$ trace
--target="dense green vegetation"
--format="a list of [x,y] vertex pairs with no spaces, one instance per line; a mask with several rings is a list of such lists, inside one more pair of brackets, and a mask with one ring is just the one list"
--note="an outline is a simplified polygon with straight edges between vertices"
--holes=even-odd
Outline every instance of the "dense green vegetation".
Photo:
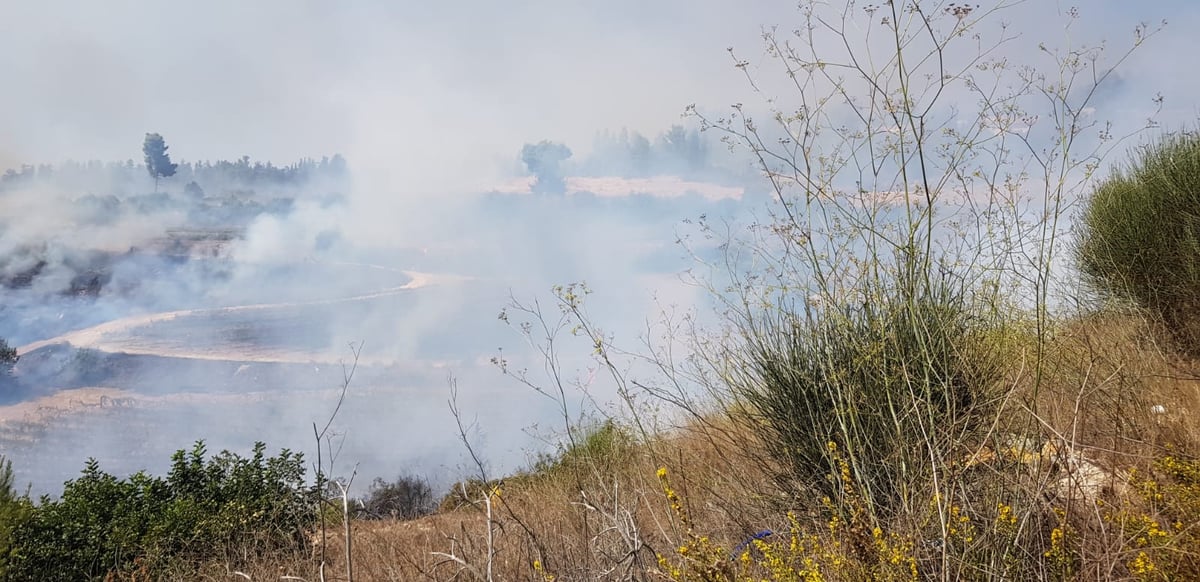
[[4,465],[0,503],[0,547],[3,551],[3,580],[73,581],[102,579],[112,574],[124,576],[137,572],[157,576],[166,571],[229,555],[266,557],[276,553],[303,550],[316,520],[317,496],[313,488],[305,483],[303,455],[284,450],[272,458],[265,455],[265,445],[257,442],[249,458],[226,451],[209,457],[202,441],[188,451],[178,451],[165,478],[140,472],[123,479],[103,471],[95,460],[89,462],[79,477],[66,483],[60,498],[44,497],[36,502],[14,493],[10,466]]
[[1168,136],[1146,147],[1125,170],[1116,173],[1097,188],[1088,203],[1081,226],[1081,237],[1078,252],[1081,268],[1102,290],[1116,297],[1129,298],[1161,320],[1178,341],[1177,345],[1193,354],[1200,354],[1200,191],[1200,134],[1190,132]]

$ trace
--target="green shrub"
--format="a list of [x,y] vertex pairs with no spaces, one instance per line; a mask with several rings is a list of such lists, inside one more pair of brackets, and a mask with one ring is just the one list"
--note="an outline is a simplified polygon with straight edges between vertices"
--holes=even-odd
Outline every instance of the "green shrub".
[[206,460],[202,441],[189,452],[177,451],[166,479],[140,472],[122,480],[101,470],[96,460],[90,460],[79,478],[67,482],[58,501],[44,496],[13,532],[13,545],[6,575],[11,580],[95,580],[113,573],[159,572],[182,563],[195,563],[218,556],[262,556],[273,552],[304,550],[307,532],[315,521],[315,491],[304,483],[303,456],[284,450],[276,457],[266,458],[264,444],[256,443],[251,459],[227,451]]
[[1130,298],[1160,319],[1185,352],[1200,354],[1200,134],[1186,133],[1167,137],[1148,147],[1123,171],[1117,172],[1098,187],[1087,202],[1082,221],[1077,253],[1081,269],[1098,288],[1112,295]]
[[503,487],[504,480],[493,480],[487,481],[477,478],[470,478],[453,484],[437,503],[436,512],[441,513],[454,511],[467,508],[478,508],[481,500]]
[[14,532],[26,522],[32,513],[33,508],[27,495],[17,495],[11,461],[0,456],[0,579],[8,569],[14,546]]
[[572,429],[575,440],[562,446],[557,452],[552,454],[544,453],[539,455],[532,468],[532,474],[550,475],[565,472],[572,472],[597,466],[607,466],[620,460],[621,453],[628,450],[633,442],[630,436],[611,419],[600,422],[586,423]]
[[628,453],[634,449],[635,442],[628,432],[615,422],[610,419],[598,422],[586,422],[570,428],[573,439],[560,445],[557,451],[550,453],[540,453],[531,467],[500,480],[484,481],[478,478],[472,478],[453,484],[450,489],[437,503],[437,512],[453,511],[468,506],[477,506],[478,502],[490,493],[503,488],[505,481],[511,485],[518,485],[547,480],[566,480],[575,483],[571,487],[577,490],[584,480],[594,477],[598,473],[604,475],[613,474],[628,457]]
[[[779,305],[742,325],[745,358],[730,379],[760,431],[782,485],[802,499],[843,499],[849,494],[860,498],[865,510],[878,520],[928,501],[931,491],[921,486],[983,418],[1001,373],[996,352],[988,347],[988,320],[973,312],[959,283],[948,276],[932,280],[910,275],[896,275],[891,286],[860,283],[861,297],[851,305],[831,306],[799,313]],[[917,273],[909,269],[896,269],[896,273]]]

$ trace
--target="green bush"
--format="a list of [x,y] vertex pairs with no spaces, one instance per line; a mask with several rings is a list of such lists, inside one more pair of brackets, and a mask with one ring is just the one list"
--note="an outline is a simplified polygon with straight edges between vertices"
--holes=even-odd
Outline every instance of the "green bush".
[[[933,280],[898,274],[890,287],[860,283],[861,297],[852,304],[797,312],[782,306],[770,309],[743,325],[744,354],[740,375],[731,376],[734,390],[744,399],[772,459],[781,484],[802,499],[841,499],[848,494],[856,495],[874,519],[885,519],[914,503],[929,502],[929,490],[921,486],[983,417],[1001,375],[997,354],[987,346],[988,320],[972,311],[959,283],[947,276]],[[897,268],[897,273],[917,273]]]
[[450,489],[436,504],[438,512],[452,511],[469,506],[474,507],[488,494],[502,488],[506,482],[513,486],[548,480],[566,480],[574,482],[573,488],[578,488],[584,480],[599,474],[611,474],[627,461],[628,455],[635,447],[635,439],[612,419],[596,422],[586,422],[570,428],[572,439],[562,444],[553,453],[540,453],[530,467],[500,480],[484,481],[477,478],[472,478],[453,484]]
[[159,572],[183,564],[192,564],[219,556],[262,556],[273,552],[304,550],[307,532],[315,522],[315,491],[304,483],[303,456],[284,450],[276,457],[266,458],[264,444],[256,443],[251,459],[227,451],[206,460],[204,443],[198,442],[190,452],[177,451],[166,479],[140,472],[122,480],[105,472],[91,459],[79,478],[66,483],[60,500],[44,497],[14,529],[6,580],[95,580],[114,573]]
[[491,480],[487,481],[477,478],[469,478],[453,484],[447,492],[439,499],[435,512],[442,513],[468,508],[479,508],[480,501],[503,486],[505,480]]
[[1200,354],[1200,133],[1185,133],[1166,137],[1148,147],[1123,171],[1119,171],[1100,185],[1088,200],[1083,214],[1077,252],[1081,269],[1099,289],[1116,296],[1130,298],[1160,319],[1185,352]]
[[544,453],[539,455],[532,468],[531,474],[549,475],[574,472],[599,466],[607,466],[621,461],[623,453],[632,446],[633,440],[624,430],[611,420],[605,420],[601,422],[586,423],[572,428],[574,441],[563,445],[556,453]]
[[18,495],[16,490],[11,462],[0,455],[0,579],[8,571],[10,560],[15,541],[14,532],[26,522],[32,513],[33,508],[27,495]]

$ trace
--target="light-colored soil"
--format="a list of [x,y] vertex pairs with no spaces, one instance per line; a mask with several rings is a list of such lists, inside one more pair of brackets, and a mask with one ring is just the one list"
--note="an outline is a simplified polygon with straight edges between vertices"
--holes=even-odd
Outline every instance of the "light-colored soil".
[[406,284],[348,297],[310,301],[253,304],[218,308],[189,309],[131,316],[118,319],[19,347],[18,354],[26,354],[50,345],[67,344],[76,348],[139,355],[224,361],[290,363],[335,362],[345,354],[328,354],[260,346],[250,350],[242,346],[225,350],[218,346],[196,347],[177,342],[169,343],[143,341],[138,336],[137,329],[186,317],[211,316],[248,312],[324,306],[371,300],[395,295],[433,285],[449,284],[466,280],[463,276],[401,271],[411,279]]
[[[588,192],[601,197],[623,197],[639,194],[643,194],[661,198],[676,198],[692,194],[698,195],[708,200],[741,199],[744,195],[744,188],[724,186],[705,182],[688,181],[676,176],[661,175],[646,178],[596,177],[566,177],[566,192]],[[493,190],[503,193],[530,194],[535,177],[527,177],[513,180],[498,186]]]
[[189,404],[211,404],[234,401],[255,402],[267,399],[270,395],[266,393],[181,393],[162,395],[149,395],[112,387],[85,387],[64,390],[28,401],[0,406],[0,426],[17,424],[42,425],[58,417],[99,409],[163,406]]
[[[331,314],[349,312],[361,317],[393,308],[403,311],[423,300],[414,296],[411,302],[405,293],[438,293],[470,278],[445,274],[400,271],[407,277],[386,277],[376,290],[345,297],[175,310],[117,319],[19,347],[23,372],[47,374],[45,390],[27,401],[0,406],[0,455],[13,461],[19,480],[39,493],[58,493],[60,484],[76,475],[87,454],[102,459],[110,471],[125,474],[142,469],[162,470],[162,461],[197,438],[211,438],[220,447],[237,447],[259,438],[277,446],[303,446],[312,418],[325,418],[334,410],[349,357],[344,347],[317,354],[322,342],[305,341],[307,332],[328,333],[322,324]],[[379,411],[379,422],[413,418],[386,434],[403,434],[417,420],[398,408],[443,401],[427,389],[444,383],[444,367],[455,363],[433,358],[414,359],[386,351],[376,358],[364,356],[354,380],[353,400],[362,404],[356,414]],[[373,456],[361,452],[354,453],[381,468],[411,462],[409,453]],[[76,356],[96,351],[94,374],[86,378],[70,373]],[[386,287],[388,280],[405,284]]]
[[40,424],[70,411],[115,405],[117,402],[135,395],[130,392],[114,388],[92,387],[62,391],[32,400],[0,407],[0,424],[23,423]]

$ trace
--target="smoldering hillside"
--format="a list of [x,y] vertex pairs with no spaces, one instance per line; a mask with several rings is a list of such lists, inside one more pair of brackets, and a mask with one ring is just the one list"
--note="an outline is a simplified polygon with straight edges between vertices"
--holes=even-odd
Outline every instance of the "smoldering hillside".
[[[763,24],[785,31],[803,21],[790,3],[655,2],[388,3],[354,0],[333,5],[266,0],[252,4],[223,1],[182,6],[119,2],[62,7],[51,1],[13,6],[0,25],[0,67],[5,73],[5,109],[0,112],[0,171],[11,169],[0,185],[0,334],[21,356],[4,388],[0,452],[13,458],[19,481],[52,493],[92,455],[114,472],[161,468],[170,452],[203,437],[212,448],[247,450],[255,439],[312,453],[312,426],[334,410],[354,344],[363,351],[335,429],[345,437],[337,473],[359,464],[366,478],[407,470],[451,476],[465,460],[447,404],[447,375],[455,375],[467,433],[497,470],[519,464],[540,442],[522,429],[554,417],[552,404],[515,384],[488,364],[497,351],[537,372],[541,363],[495,316],[510,297],[544,298],[551,285],[581,280],[591,283],[593,315],[615,334],[632,337],[661,306],[694,304],[701,296],[674,277],[689,266],[675,240],[687,236],[681,220],[705,215],[715,223],[765,209],[752,164],[689,126],[670,127],[687,103],[721,116],[733,103],[752,111],[769,100],[785,110],[796,102],[787,74],[764,65]],[[1103,100],[1116,118],[1139,122],[1154,110],[1154,92],[1168,96],[1160,118],[1165,125],[1194,118],[1194,107],[1171,96],[1195,94],[1196,76],[1177,75],[1175,55],[1188,53],[1197,12],[1190,3],[1173,0],[1152,5],[1086,6],[1087,23],[1071,33],[1080,43],[1127,36],[1134,22],[1174,18],[1175,24],[1132,58]],[[162,131],[180,168],[156,190],[136,148],[144,131]],[[1029,38],[1056,37],[1040,3],[1023,3],[1014,13]],[[1015,51],[1014,63],[1046,58],[1034,42]],[[569,364],[591,380],[586,356]],[[756,90],[746,85],[747,72],[768,80]]]
[[[490,360],[502,352],[512,364],[538,368],[537,357],[496,316],[512,298],[543,299],[553,285],[584,280],[597,290],[593,307],[609,329],[633,337],[655,305],[690,304],[694,293],[675,278],[689,264],[677,242],[683,217],[734,217],[745,202],[749,165],[709,163],[709,138],[679,125],[656,136],[599,134],[595,153],[541,164],[517,154],[511,176],[489,189],[425,210],[426,228],[381,241],[356,237],[354,199],[361,196],[352,164],[339,156],[278,166],[252,161],[181,163],[176,174],[155,186],[142,163],[87,163],[14,167],[0,179],[0,296],[0,333],[21,357],[5,380],[0,417],[0,451],[14,462],[19,480],[40,492],[54,492],[93,456],[116,473],[162,469],[172,452],[202,438],[214,449],[244,450],[256,441],[312,453],[314,423],[324,424],[349,383],[335,423],[342,467],[370,477],[417,471],[439,481],[461,476],[466,452],[447,402],[453,377],[467,437],[495,469],[513,468],[544,447],[554,434],[524,430],[553,417],[554,404],[505,377]],[[595,376],[586,358],[567,359],[569,372]],[[598,382],[593,394],[602,401],[607,390]]]

